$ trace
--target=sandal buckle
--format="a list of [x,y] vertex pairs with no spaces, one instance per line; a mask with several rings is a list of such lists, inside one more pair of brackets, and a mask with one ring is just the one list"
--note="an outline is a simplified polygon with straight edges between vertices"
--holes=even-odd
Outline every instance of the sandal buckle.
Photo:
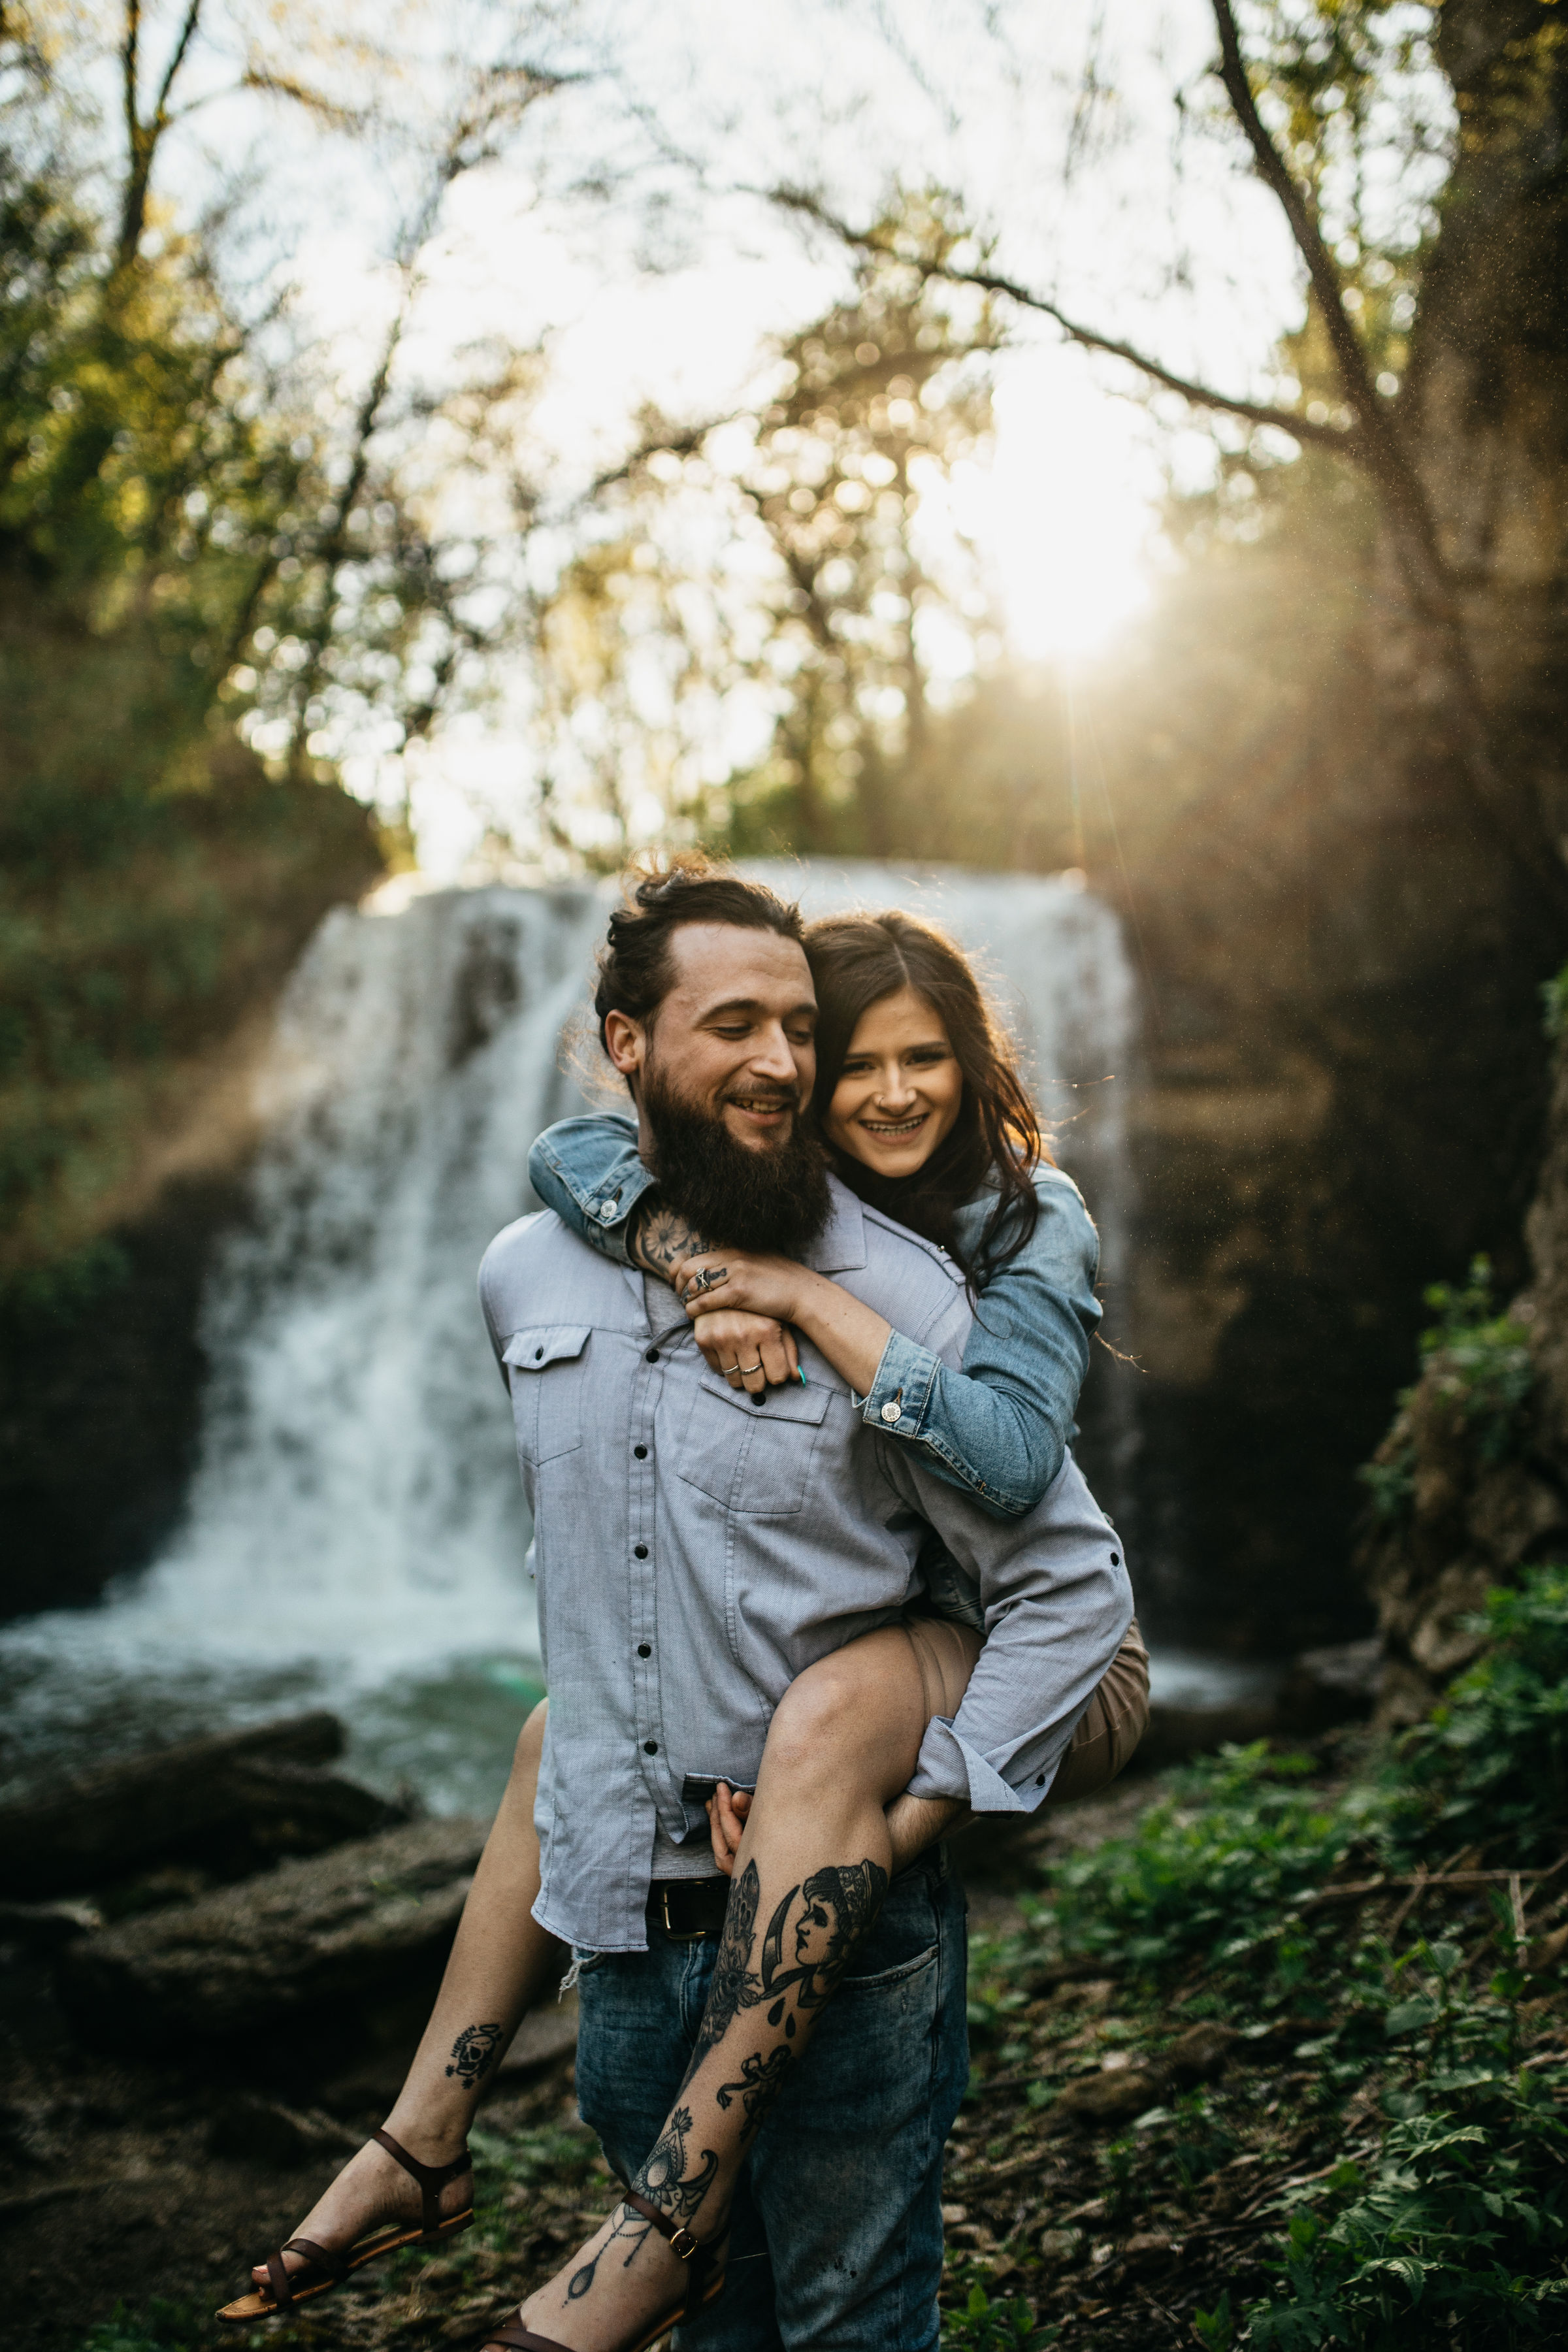
[[688,2262],[700,2251],[700,2242],[687,2226],[681,2225],[668,2241],[671,2250],[681,2262]]

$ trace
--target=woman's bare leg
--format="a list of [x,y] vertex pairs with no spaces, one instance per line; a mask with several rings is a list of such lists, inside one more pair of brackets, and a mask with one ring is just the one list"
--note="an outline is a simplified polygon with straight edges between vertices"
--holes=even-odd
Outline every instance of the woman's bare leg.
[[[543,1702],[530,1715],[517,1743],[510,1777],[476,1872],[429,2021],[385,2127],[415,2158],[430,2166],[449,2162],[461,2151],[484,2085],[501,2059],[524,2014],[560,1972],[562,1948],[531,1916],[540,1885],[540,1850],[532,1815],[547,1713]],[[373,2141],[344,2167],[295,2233],[335,2252],[383,2223],[420,2218],[420,2192],[414,2179]],[[460,2178],[439,2191],[442,2213],[458,2211],[470,2197],[469,2183]],[[268,2283],[265,2264],[252,2273],[259,2287]],[[283,2259],[292,2270],[305,2258],[290,2254]]]
[[[735,1867],[726,1922],[695,2053],[678,2100],[633,2187],[701,2240],[721,2232],[742,2160],[861,1938],[874,1922],[888,1884],[892,1853],[884,1809],[910,1780],[931,1714],[956,1707],[978,1648],[978,1637],[943,1625],[929,1642],[899,1625],[865,1636],[801,1675],[785,1695],[773,1720]],[[624,2203],[565,2269],[524,2305],[524,2326],[580,2352],[606,2352],[634,2338],[683,2293],[684,2267],[649,2223]]]

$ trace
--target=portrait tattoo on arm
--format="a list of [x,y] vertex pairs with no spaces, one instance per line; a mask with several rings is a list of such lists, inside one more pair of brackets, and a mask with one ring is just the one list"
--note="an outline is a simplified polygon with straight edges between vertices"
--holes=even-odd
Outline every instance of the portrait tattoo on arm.
[[655,1201],[643,1215],[629,1245],[629,1254],[637,1264],[663,1279],[669,1280],[672,1268],[686,1257],[707,1253],[714,1244],[698,1232],[682,1214]]
[[505,2038],[505,2030],[500,2023],[475,2023],[462,2029],[452,2046],[452,2062],[445,2069],[447,2078],[456,2076],[466,2089],[474,2089],[499,2059]]

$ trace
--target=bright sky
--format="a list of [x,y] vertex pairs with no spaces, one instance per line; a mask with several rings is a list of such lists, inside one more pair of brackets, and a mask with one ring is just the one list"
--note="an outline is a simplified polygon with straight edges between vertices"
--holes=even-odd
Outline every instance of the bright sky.
[[[618,454],[641,400],[682,415],[721,414],[752,376],[766,339],[816,315],[845,284],[844,259],[754,193],[784,181],[818,186],[844,214],[865,217],[893,181],[949,184],[996,242],[996,264],[1104,331],[1155,350],[1169,363],[1239,390],[1266,383],[1269,349],[1299,307],[1283,226],[1225,141],[1189,128],[1214,101],[1200,82],[1214,37],[1207,0],[616,0],[520,7],[491,0],[413,1],[371,16],[430,59],[400,106],[441,90],[448,58],[504,57],[594,65],[583,88],[536,108],[501,159],[458,185],[426,258],[426,283],[405,363],[430,380],[483,335],[550,343],[551,383],[533,424],[563,500]],[[1010,648],[1026,658],[1071,660],[1112,646],[1146,598],[1148,542],[1167,467],[1189,479],[1204,470],[1207,443],[1168,405],[1158,420],[1133,399],[1131,372],[1067,347],[1047,322],[1019,317],[1016,346],[997,363],[994,453],[952,482],[946,520],[972,540],[991,574]],[[268,226],[321,335],[355,383],[389,298],[388,226],[408,186],[397,165],[243,99],[201,113],[174,163],[173,185],[191,196],[248,141],[266,160]],[[461,868],[484,813],[517,799],[528,756],[503,704],[424,756],[415,789],[423,860],[438,874]],[[621,175],[604,202],[585,203],[574,183]],[[348,31],[360,0],[333,0],[322,21]]]

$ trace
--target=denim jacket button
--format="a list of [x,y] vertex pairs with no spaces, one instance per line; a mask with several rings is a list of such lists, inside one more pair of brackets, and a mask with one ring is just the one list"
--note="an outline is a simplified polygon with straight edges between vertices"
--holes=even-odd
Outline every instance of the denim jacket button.
[[901,1417],[901,1410],[899,1404],[892,1401],[888,1401],[879,1411],[883,1421],[890,1424],[898,1422]]

